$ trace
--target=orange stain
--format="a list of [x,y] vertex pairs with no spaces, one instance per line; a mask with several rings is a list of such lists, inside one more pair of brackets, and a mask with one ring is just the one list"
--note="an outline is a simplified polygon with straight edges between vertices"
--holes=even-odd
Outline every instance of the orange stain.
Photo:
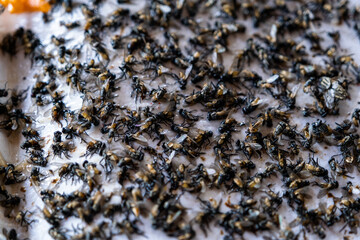
[[30,12],[37,12],[35,11],[47,12],[49,11],[51,7],[49,3],[45,0],[0,0],[0,4],[7,8],[8,9],[10,13],[15,13],[15,14],[19,13]]

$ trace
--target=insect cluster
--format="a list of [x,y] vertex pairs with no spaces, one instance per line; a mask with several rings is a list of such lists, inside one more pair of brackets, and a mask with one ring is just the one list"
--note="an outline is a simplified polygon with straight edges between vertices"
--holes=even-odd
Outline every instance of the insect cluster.
[[[0,166],[0,204],[6,216],[27,230],[37,224],[36,213],[49,224],[48,234],[54,239],[111,239],[117,236],[147,236],[144,226],[148,223],[155,229],[164,232],[167,236],[185,240],[216,233],[226,240],[243,238],[252,234],[268,239],[287,239],[326,238],[328,229],[340,231],[343,236],[357,233],[360,223],[360,190],[353,178],[359,176],[360,162],[359,108],[350,109],[350,116],[343,111],[350,101],[352,91],[360,82],[360,68],[353,56],[343,51],[343,29],[359,38],[360,9],[347,1],[317,0],[274,1],[194,0],[108,1],[94,0],[84,3],[68,0],[51,0],[52,10],[43,15],[43,26],[56,26],[63,34],[51,32],[43,39],[38,37],[35,30],[21,28],[4,36],[0,42],[1,56],[12,59],[24,53],[33,66],[33,83],[29,88],[21,91],[5,87],[0,90],[0,128],[5,132],[22,135],[21,149],[26,160],[18,165],[1,157]],[[42,209],[29,209],[21,197],[25,182],[38,194]],[[6,239],[21,239],[20,231],[3,228]],[[32,101],[38,117],[23,107],[24,101]],[[18,193],[11,193],[8,185],[18,185]],[[323,24],[337,30],[320,31]],[[75,106],[71,98],[78,98],[81,106]],[[189,208],[184,198],[190,198],[193,203]],[[68,37],[76,31],[78,39]],[[334,155],[325,155],[330,148]],[[53,132],[45,134],[50,125]]]

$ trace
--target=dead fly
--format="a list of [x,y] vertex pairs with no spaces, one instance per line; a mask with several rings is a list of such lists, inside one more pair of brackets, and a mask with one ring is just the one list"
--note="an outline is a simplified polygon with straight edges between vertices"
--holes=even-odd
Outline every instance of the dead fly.
[[352,182],[350,181],[349,180],[343,188],[342,186],[342,189],[344,196],[348,197],[353,195],[353,193],[354,187]]
[[116,29],[121,26],[123,25],[124,18],[128,16],[130,12],[128,9],[120,8],[119,8],[113,12],[106,21],[104,25],[106,27],[108,27],[112,29]]
[[64,117],[67,110],[66,111],[66,107],[63,101],[59,100],[59,101],[54,102],[54,104],[51,110],[51,115],[53,120],[59,123]]
[[276,137],[280,135],[288,128],[289,128],[288,124],[284,122],[279,122],[279,123],[275,128],[273,132],[274,136]]
[[181,153],[191,158],[196,158],[194,157],[199,156],[200,153],[189,148],[184,147],[182,144],[174,142],[166,142],[168,143],[163,143],[162,148],[163,146],[164,152],[170,152],[169,158],[172,159],[176,154],[177,153]]
[[[2,206],[4,208],[8,209],[8,211],[12,211],[15,207],[19,205],[21,200],[20,197],[13,195],[12,195],[7,191],[3,185],[1,185],[0,188],[0,206]],[[6,213],[5,215],[7,215]]]
[[330,131],[334,136],[335,139],[341,139],[343,136],[344,135],[348,133],[348,132],[352,127],[352,122],[350,120],[346,119],[341,123],[334,123],[338,126],[334,129],[330,129]]
[[72,239],[77,240],[83,239],[86,238],[100,238],[105,239],[112,238],[110,237],[114,234],[112,232],[110,233],[107,231],[109,223],[103,221],[99,223],[89,229],[80,229],[80,231],[79,232],[76,228],[75,234],[71,236]]
[[68,140],[62,141],[62,132],[58,131],[57,130],[54,134],[53,143],[51,146],[52,149],[55,156],[57,156],[61,158],[64,153],[64,155],[66,158],[70,158],[70,157],[69,153],[75,149],[74,143]]
[[300,152],[299,146],[297,145],[296,141],[292,140],[291,140],[289,144],[289,147],[288,147],[290,154],[294,155],[298,155]]
[[239,160],[238,163],[241,169],[245,169],[249,171],[253,169],[255,169],[256,165],[250,160]]
[[31,170],[30,179],[31,183],[36,185],[38,186],[42,180],[43,181],[46,177],[46,176],[40,172],[40,168],[38,167],[33,167]]
[[51,37],[52,42],[55,46],[59,46],[65,44],[66,40],[64,38],[60,37],[59,38],[53,35]]
[[224,133],[223,133],[216,137],[216,143],[215,148],[220,148],[225,150],[230,150],[232,149],[231,142],[231,133],[232,132],[228,131]]
[[108,53],[108,52],[104,46],[99,42],[97,42],[93,41],[92,44],[93,47],[96,52],[100,55],[103,60],[108,61],[110,60]]
[[133,83],[132,84],[133,92],[132,90],[131,96],[134,96],[135,94],[135,100],[136,102],[139,96],[142,100],[143,100],[148,93],[148,90],[143,81],[138,78],[139,77],[134,76],[132,79]]
[[194,115],[190,112],[185,109],[179,109],[179,111],[178,111],[181,117],[185,119],[185,120],[192,121],[197,121],[199,120],[199,116]]
[[78,116],[78,120],[81,125],[85,125],[89,124],[91,125],[98,126],[100,123],[100,121],[95,113],[96,108],[94,106],[94,99],[90,99],[92,98],[90,97],[84,101],[83,105]]
[[3,121],[0,122],[0,129],[4,129],[10,131],[14,131],[18,129],[20,127],[27,124],[31,124],[33,120],[32,119],[31,117],[27,115],[20,109],[15,109],[8,112],[8,118]]
[[85,22],[84,28],[86,35],[91,41],[93,44],[100,43],[99,37],[95,34],[94,33],[94,32],[99,31],[102,26],[102,22],[101,18],[97,16],[93,16],[86,19],[86,24]]
[[337,161],[334,157],[331,157],[331,158],[328,162],[330,168],[333,173],[337,175],[335,176],[342,176],[349,177],[345,166]]
[[151,99],[153,102],[157,102],[163,100],[164,100],[165,96],[166,96],[167,92],[166,88],[160,88],[160,87],[157,89],[152,89],[150,92]]
[[268,110],[264,113],[259,113],[257,116],[255,121],[249,126],[248,130],[250,133],[257,132],[258,132],[259,128],[264,125],[268,127],[272,127],[273,125],[273,117],[271,113],[272,112]]
[[301,145],[305,148],[310,149],[313,143],[313,136],[310,131],[310,124],[308,123],[306,123],[305,127],[301,130],[302,134],[303,135],[301,135],[303,139],[302,138]]
[[288,200],[287,202],[290,207],[293,208],[293,204],[295,203],[301,206],[302,205],[305,203],[306,199],[311,199],[311,195],[310,195],[302,188],[296,190],[292,189],[286,190],[283,194],[283,196],[287,198]]
[[223,133],[229,131],[234,131],[236,126],[238,125],[238,123],[234,118],[228,117],[227,119],[223,120],[220,124],[219,128],[218,129],[219,133]]
[[16,216],[15,219],[16,222],[22,227],[28,228],[29,225],[36,221],[34,220],[30,220],[28,215],[31,215],[31,213],[27,211],[19,211]]
[[318,208],[313,209],[309,210],[305,207],[304,206],[300,206],[296,209],[298,216],[290,225],[295,226],[298,224],[302,224],[303,227],[309,230],[311,229],[319,238],[324,239],[326,236],[324,227],[322,226],[321,211],[318,210]]
[[37,130],[30,128],[32,127],[27,127],[29,128],[22,130],[22,134],[25,138],[30,139],[34,139],[38,141],[42,140],[41,139],[39,132]]
[[98,116],[100,120],[104,121],[105,123],[110,117],[114,116],[114,113],[117,108],[117,106],[112,102],[107,102],[104,104],[100,104],[102,105],[98,106],[99,110]]
[[62,240],[69,239],[69,237],[70,236],[66,235],[65,231],[59,228],[53,227],[51,227],[48,231],[49,234],[53,239],[58,240]]
[[211,121],[225,119],[227,118],[230,112],[229,110],[221,110],[223,111],[213,112],[208,112],[207,117],[208,120]]
[[256,143],[248,142],[237,140],[235,144],[236,146],[236,151],[240,151],[244,154],[246,158],[250,160],[255,153],[257,153],[259,154],[262,147],[260,144]]
[[318,198],[320,198],[324,197],[327,192],[328,194],[328,191],[336,189],[339,187],[339,182],[332,178],[327,179],[327,182],[324,183],[314,182],[314,185],[318,186],[323,189],[318,192]]
[[258,98],[256,98],[248,97],[247,99],[246,106],[242,108],[243,113],[245,114],[249,114],[256,110],[258,107],[262,102],[263,101]]
[[180,125],[176,124],[172,124],[171,126],[171,130],[178,134],[177,136],[181,136],[180,135],[189,133],[190,129],[190,125],[183,125],[185,124]]
[[335,204],[331,205],[326,208],[326,205],[320,203],[319,206],[323,214],[322,213],[322,218],[325,223],[327,226],[331,226],[338,222],[339,221],[339,217],[337,213],[338,208],[337,207]]
[[279,193],[276,193],[271,190],[267,190],[269,191],[266,191],[266,195],[265,197],[261,199],[263,203],[263,206],[265,206],[265,208],[271,211],[275,210],[281,205],[283,200]]
[[211,131],[209,131],[199,130],[196,136],[194,136],[192,140],[193,140],[193,141],[196,145],[196,146],[200,147],[205,143],[209,141],[209,139],[213,136],[213,132]]
[[84,156],[93,156],[95,154],[99,154],[97,155],[103,156],[103,154],[106,148],[106,144],[100,141],[94,140],[92,141],[90,141],[87,145],[86,152]]
[[310,182],[308,180],[298,179],[293,179],[289,178],[287,182],[288,187],[291,189],[295,190],[306,187],[310,185]]
[[133,160],[138,161],[142,161],[144,158],[144,153],[141,148],[136,149],[132,147],[129,145],[125,145],[126,150],[125,151],[126,155],[132,159]]
[[205,106],[210,109],[216,110],[217,109],[221,109],[221,107],[223,107],[225,103],[226,102],[222,99],[217,99],[213,100],[209,102],[205,103]]
[[12,164],[8,164],[5,166],[0,166],[0,175],[3,175],[3,180],[5,185],[7,185],[19,183],[25,181],[26,179],[25,175],[20,171],[19,167],[16,167]]
[[44,151],[42,150],[34,150],[30,151],[29,161],[33,164],[36,165],[43,167],[45,167],[46,166],[48,162],[48,157],[50,156],[44,156]]
[[70,179],[73,181],[76,179],[81,180],[85,180],[85,172],[83,168],[82,170],[78,163],[66,163],[61,166],[58,171],[59,177],[62,179]]
[[203,97],[201,94],[201,92],[196,92],[194,93],[189,95],[185,97],[185,103],[189,104],[190,105],[198,103],[202,101]]
[[41,151],[43,147],[43,143],[42,142],[35,139],[30,139],[26,140],[26,141],[22,143],[20,147],[23,149],[24,149],[28,152],[32,150],[39,151]]
[[42,211],[43,215],[45,220],[53,226],[56,227],[60,226],[59,225],[60,221],[62,218],[63,217],[59,216],[58,215],[55,211],[53,212],[46,207],[44,207]]
[[215,217],[220,214],[219,207],[220,209],[221,201],[219,203],[215,200],[214,199],[210,199],[210,201],[207,201],[199,199],[199,200],[201,203],[203,209],[202,210],[204,211],[199,212],[196,216],[194,220],[195,220],[195,222],[199,224],[201,228],[205,235],[206,237],[207,235],[207,230],[209,227],[209,223],[210,223],[209,219],[211,219]]
[[309,157],[309,163],[305,164],[305,169],[309,171],[312,175],[319,177],[327,178],[328,176],[328,170],[327,170],[319,165],[318,160],[319,159],[315,160],[313,157]]
[[98,169],[95,163],[89,163],[86,159],[83,164],[83,168],[84,167],[86,172],[83,180],[88,186],[90,191],[94,191],[93,190],[97,185],[96,177],[100,175],[101,175],[102,172]]
[[110,174],[112,171],[114,167],[113,165],[119,163],[120,159],[120,157],[118,155],[111,151],[107,151],[102,159],[101,158],[100,164],[104,169],[106,174]]
[[108,142],[110,143],[113,141],[111,140],[118,141],[120,138],[120,134],[123,127],[126,123],[126,118],[122,119],[118,120],[120,121],[115,121],[115,118],[114,121],[112,123],[106,124],[101,128],[101,133],[103,134],[107,134],[108,136]]

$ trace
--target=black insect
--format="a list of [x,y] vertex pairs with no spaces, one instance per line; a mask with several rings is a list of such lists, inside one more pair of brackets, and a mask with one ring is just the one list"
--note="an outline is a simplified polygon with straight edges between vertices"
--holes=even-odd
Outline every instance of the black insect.
[[55,133],[54,131],[53,145],[52,143],[51,147],[55,156],[57,156],[61,158],[63,154],[66,158],[70,158],[70,154],[69,153],[75,149],[74,143],[68,140],[62,141],[62,132],[58,131],[56,131]]
[[199,116],[194,115],[190,112],[185,109],[179,109],[179,111],[178,111],[181,117],[182,117],[186,120],[193,121],[197,121],[199,120]]
[[5,166],[0,166],[0,175],[3,175],[3,181],[5,185],[15,184],[18,183],[22,182],[26,180],[26,176],[20,171],[19,171],[20,169],[16,167],[12,164],[8,164]]

